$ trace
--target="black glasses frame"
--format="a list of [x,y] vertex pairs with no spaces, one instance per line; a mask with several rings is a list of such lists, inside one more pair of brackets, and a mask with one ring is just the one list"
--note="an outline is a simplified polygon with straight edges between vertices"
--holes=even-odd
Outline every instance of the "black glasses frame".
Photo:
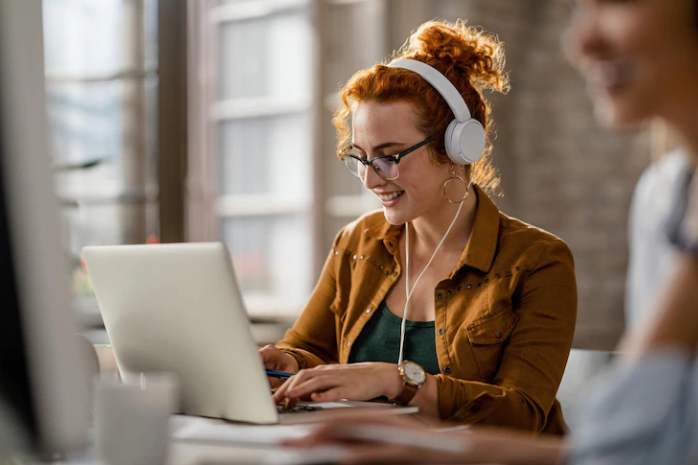
[[[402,158],[434,140],[436,136],[431,136],[426,139],[412,146],[397,154],[391,155],[386,155],[375,157],[371,159],[365,159],[353,155],[349,155],[347,152],[355,147],[352,146],[347,147],[338,152],[339,157],[342,161],[346,157],[353,158],[365,166],[369,166],[380,176],[377,170],[373,164],[376,160],[387,159],[392,159],[397,166]],[[384,179],[389,180],[398,179],[396,178]],[[355,176],[360,177],[357,172]]]

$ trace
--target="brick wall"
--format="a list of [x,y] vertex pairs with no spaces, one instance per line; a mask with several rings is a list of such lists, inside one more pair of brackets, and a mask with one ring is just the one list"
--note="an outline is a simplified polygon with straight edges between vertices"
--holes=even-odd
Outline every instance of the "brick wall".
[[623,298],[627,250],[627,213],[634,185],[649,161],[649,136],[638,133],[611,134],[596,124],[583,81],[564,59],[560,46],[560,35],[566,24],[569,13],[565,2],[558,0],[391,0],[388,7],[390,47],[399,47],[412,29],[422,22],[435,17],[450,19],[463,18],[496,34],[505,42],[512,89],[507,96],[491,96],[498,137],[495,142],[494,159],[502,174],[504,197],[495,200],[504,212],[559,235],[569,244],[575,256],[579,290],[579,313],[575,347],[613,348],[623,328]]

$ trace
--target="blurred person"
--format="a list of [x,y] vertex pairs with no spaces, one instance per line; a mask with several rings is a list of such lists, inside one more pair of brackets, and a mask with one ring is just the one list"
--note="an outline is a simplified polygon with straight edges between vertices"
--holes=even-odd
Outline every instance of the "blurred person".
[[[556,394],[571,347],[576,317],[577,295],[572,253],[564,242],[553,235],[501,213],[486,192],[495,190],[500,180],[490,161],[490,143],[484,144],[491,125],[490,108],[482,94],[484,90],[507,91],[503,47],[494,36],[461,23],[429,22],[421,25],[389,62],[358,71],[339,92],[343,106],[333,119],[338,132],[339,157],[359,180],[380,199],[384,209],[363,216],[339,231],[314,293],[299,319],[278,344],[260,350],[266,368],[298,373],[275,391],[274,400],[289,406],[297,399],[321,402],[343,399],[370,400],[384,396],[398,404],[416,406],[428,416],[456,422],[503,425],[539,433],[564,434],[567,430]],[[462,152],[477,150],[474,163],[455,162],[445,140],[461,109],[418,72],[403,66],[423,68],[428,76],[438,73],[469,110],[481,132],[482,146],[476,149],[466,144]]]
[[656,306],[657,291],[665,285],[679,253],[667,233],[667,226],[678,220],[675,215],[673,206],[680,202],[695,169],[694,161],[683,149],[672,149],[662,153],[643,173],[635,188],[630,209],[628,234],[629,256],[625,297],[625,313],[626,331],[638,327]]
[[[655,303],[638,327],[627,335],[621,347],[630,354],[618,359],[613,370],[609,370],[592,391],[578,429],[567,439],[554,437],[538,438],[511,431],[472,428],[469,434],[445,434],[420,430],[424,436],[448,437],[470,448],[467,452],[457,453],[383,444],[363,444],[355,448],[345,462],[559,464],[698,464],[698,363],[695,358],[698,345],[698,180],[688,180],[698,161],[698,2],[694,0],[575,0],[572,18],[563,40],[569,58],[587,78],[598,119],[613,129],[621,129],[655,119],[669,126],[678,136],[680,148],[687,160],[669,160],[672,182],[669,209],[655,212],[666,219],[662,241],[673,244],[674,256],[668,259],[662,289],[646,298]],[[299,443],[306,445],[337,441],[348,424],[364,425],[378,422],[407,429],[421,428],[403,419],[343,419],[342,424],[329,425]],[[653,249],[652,234],[635,236],[631,249],[636,261],[639,248]],[[641,187],[636,195],[631,226],[635,228],[645,212],[636,208],[649,200],[640,198],[647,188]],[[643,304],[633,295],[639,288],[631,283],[628,287],[630,303]]]

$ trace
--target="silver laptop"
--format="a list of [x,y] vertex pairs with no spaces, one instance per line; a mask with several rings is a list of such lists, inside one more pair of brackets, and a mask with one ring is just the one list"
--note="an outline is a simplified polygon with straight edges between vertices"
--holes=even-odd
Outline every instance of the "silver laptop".
[[[229,252],[222,243],[190,243],[182,244],[84,247],[83,254],[120,373],[125,380],[141,372],[168,371],[177,375],[181,384],[181,413],[261,424],[278,423],[282,418],[272,399],[264,369],[249,327],[250,323],[234,273]],[[380,406],[395,413],[413,413],[417,408],[391,408],[387,405],[353,402],[351,406]],[[299,414],[324,407],[319,405],[299,409]]]

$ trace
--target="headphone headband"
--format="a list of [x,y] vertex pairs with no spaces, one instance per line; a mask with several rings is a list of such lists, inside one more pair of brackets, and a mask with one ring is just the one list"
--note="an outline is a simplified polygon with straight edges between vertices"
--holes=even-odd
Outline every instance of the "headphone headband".
[[418,60],[408,59],[398,59],[386,65],[392,67],[406,69],[416,73],[432,85],[443,98],[451,109],[457,121],[464,122],[471,118],[471,114],[461,94],[451,82],[440,72],[431,66]]
[[454,163],[462,165],[474,163],[482,157],[486,144],[486,138],[484,129],[481,123],[473,118],[462,96],[453,84],[440,72],[428,64],[412,59],[398,59],[388,64],[389,67],[406,69],[417,74],[433,86],[436,91],[440,94],[452,111],[455,117],[446,128],[444,136],[444,148],[450,160]]

